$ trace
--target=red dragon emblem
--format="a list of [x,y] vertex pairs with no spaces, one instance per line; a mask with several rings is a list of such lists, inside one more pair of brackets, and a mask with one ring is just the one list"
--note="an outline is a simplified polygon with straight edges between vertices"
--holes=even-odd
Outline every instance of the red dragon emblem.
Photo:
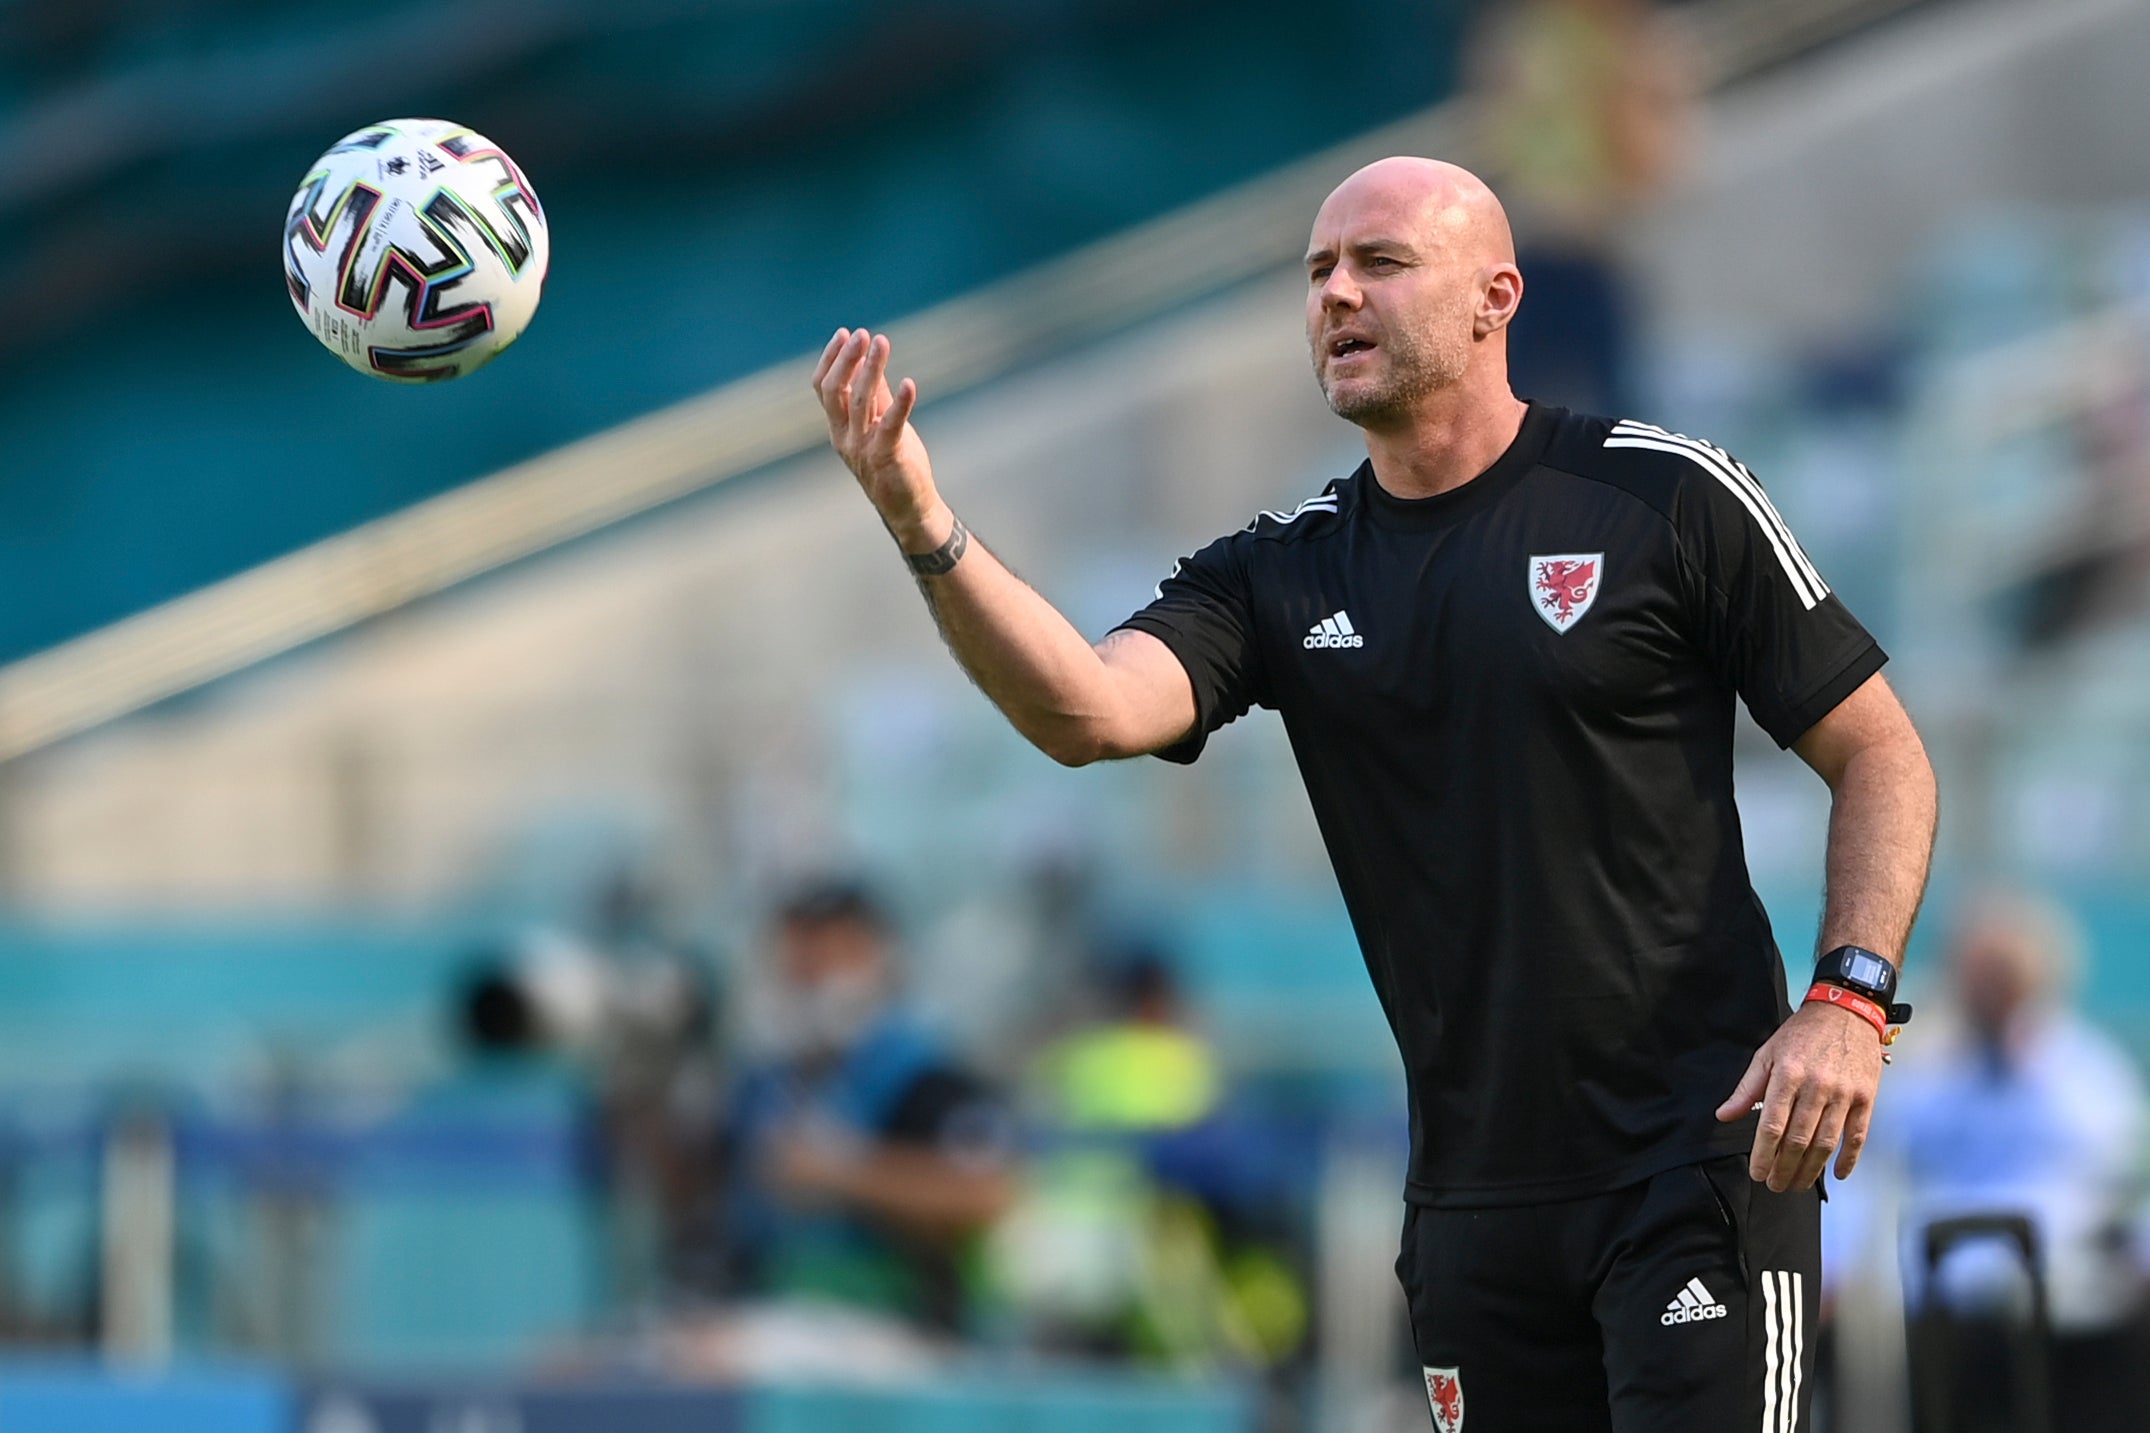
[[1592,605],[1599,589],[1603,553],[1582,554],[1534,555],[1529,560],[1529,586],[1534,608],[1543,619],[1558,632],[1566,632]]
[[1465,1406],[1459,1368],[1424,1367],[1424,1374],[1435,1427],[1439,1433],[1462,1433]]

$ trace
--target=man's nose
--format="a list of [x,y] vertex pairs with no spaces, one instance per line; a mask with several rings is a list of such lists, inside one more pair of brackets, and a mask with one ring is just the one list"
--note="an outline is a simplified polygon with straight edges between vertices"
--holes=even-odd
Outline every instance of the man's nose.
[[1332,309],[1355,310],[1361,306],[1363,295],[1358,285],[1340,265],[1333,271],[1323,285],[1320,294],[1321,306],[1326,310]]

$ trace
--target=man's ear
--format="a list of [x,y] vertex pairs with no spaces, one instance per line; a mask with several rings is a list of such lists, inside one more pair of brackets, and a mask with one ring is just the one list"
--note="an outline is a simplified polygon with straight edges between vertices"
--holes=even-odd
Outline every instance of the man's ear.
[[1522,299],[1523,283],[1519,270],[1513,264],[1502,264],[1486,272],[1481,282],[1481,296],[1474,322],[1474,335],[1479,338],[1484,338],[1507,327],[1512,320]]

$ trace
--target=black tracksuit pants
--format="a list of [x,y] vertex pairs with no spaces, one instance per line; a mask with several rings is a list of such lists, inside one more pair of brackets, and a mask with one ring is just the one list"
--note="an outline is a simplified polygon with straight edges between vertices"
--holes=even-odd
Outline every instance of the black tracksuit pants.
[[1413,1334],[1437,1433],[1797,1433],[1808,1424],[1819,1285],[1819,1189],[1775,1194],[1749,1178],[1744,1154],[1674,1168],[1610,1193],[1552,1203],[1479,1208],[1411,1207],[1397,1268],[1409,1302]]

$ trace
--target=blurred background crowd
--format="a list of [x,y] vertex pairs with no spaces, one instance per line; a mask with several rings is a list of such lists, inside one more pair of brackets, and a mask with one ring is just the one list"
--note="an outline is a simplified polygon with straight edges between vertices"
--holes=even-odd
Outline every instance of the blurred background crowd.
[[[1243,721],[1197,766],[1062,771],[1021,745],[946,659],[884,536],[822,445],[804,359],[841,323],[891,327],[949,496],[977,530],[1091,633],[1138,607],[1177,555],[1348,470],[1357,438],[1322,409],[1302,352],[1296,263],[1315,204],[1354,165],[1392,151],[1452,156],[1486,172],[1515,212],[1527,290],[1513,360],[1520,393],[1708,435],[1752,465],[1843,598],[1881,638],[1943,782],[1942,850],[1906,987],[1920,1011],[1886,1080],[1874,1149],[1831,1201],[1822,1424],[1834,1433],[2143,1426],[2149,1365],[2150,568],[2150,3],[2136,0],[1428,0],[1415,6],[1090,0],[443,0],[350,7],[230,0],[0,0],[0,553],[14,590],[0,624],[0,1426],[296,1433],[712,1428],[1386,1433],[1427,1424],[1392,1274],[1404,1142],[1401,1079],[1279,730]],[[366,383],[320,353],[287,312],[273,246],[290,188],[338,134],[402,113],[451,116],[507,146],[547,204],[555,251],[545,304],[521,345],[479,376],[425,390]],[[1795,975],[1811,956],[1828,800],[1813,776],[1751,729],[1739,776],[1751,865]]]

